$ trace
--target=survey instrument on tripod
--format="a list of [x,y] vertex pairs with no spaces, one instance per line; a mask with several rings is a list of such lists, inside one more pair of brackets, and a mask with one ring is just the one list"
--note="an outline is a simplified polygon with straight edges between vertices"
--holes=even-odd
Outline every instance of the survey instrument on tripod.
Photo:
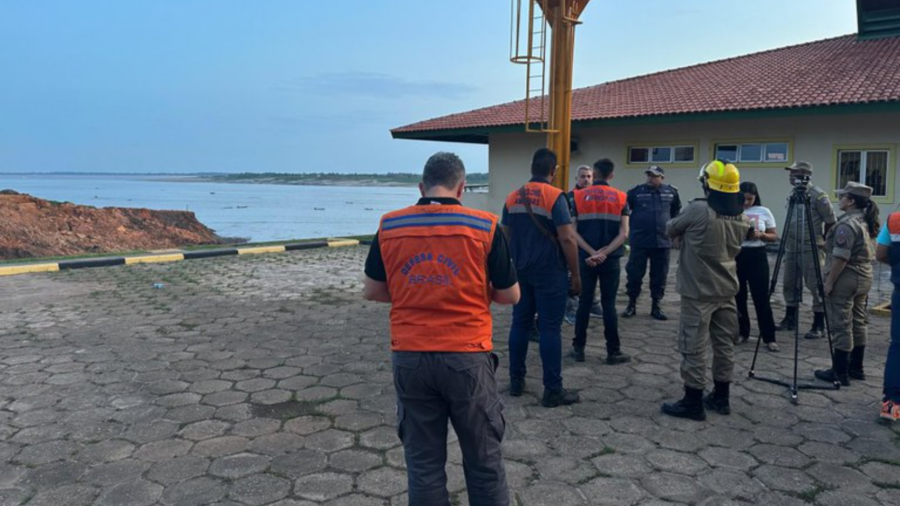
[[[781,238],[769,290],[769,297],[775,292],[780,270],[782,266],[788,241],[794,240],[794,251],[798,252],[796,259],[798,272],[804,272],[804,262],[810,260],[814,263],[816,283],[815,289],[823,301],[825,296],[822,268],[818,261],[818,247],[816,231],[813,225],[809,191],[810,183],[810,176],[806,174],[793,176],[793,188],[788,199],[788,207],[786,219],[786,232]],[[781,379],[758,376],[755,369],[759,354],[761,340],[757,341],[748,376],[752,379],[789,387],[792,404],[798,404],[798,389],[840,389],[840,384],[836,379],[831,386],[811,384],[798,384],[798,366],[800,341],[799,324],[793,327],[794,340],[793,371],[791,382]],[[798,301],[798,311],[802,304],[803,289],[801,276],[795,276],[792,291],[794,300]],[[827,311],[824,307],[825,317],[825,333],[827,337],[829,354],[833,353],[832,346],[832,336]],[[809,241],[810,254],[807,254],[803,236]],[[794,234],[788,233],[787,227],[795,227]],[[792,221],[795,212],[799,213],[797,221]]]

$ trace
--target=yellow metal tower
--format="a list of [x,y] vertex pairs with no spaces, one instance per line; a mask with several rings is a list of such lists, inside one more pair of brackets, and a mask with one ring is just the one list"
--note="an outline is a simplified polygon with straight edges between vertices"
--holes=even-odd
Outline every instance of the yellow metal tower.
[[[568,191],[571,148],[571,104],[575,25],[580,24],[579,17],[590,0],[511,0],[511,26],[510,61],[526,65],[526,94],[525,119],[526,131],[547,133],[547,146],[557,154],[559,166],[553,185]],[[547,49],[549,50],[550,69],[548,94],[546,69]],[[548,27],[550,34],[549,48],[547,43]]]

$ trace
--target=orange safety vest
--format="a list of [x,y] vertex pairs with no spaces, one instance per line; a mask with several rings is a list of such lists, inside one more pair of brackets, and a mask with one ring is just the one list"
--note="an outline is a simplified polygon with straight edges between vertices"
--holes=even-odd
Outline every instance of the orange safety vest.
[[[623,210],[627,205],[627,194],[605,183],[596,183],[589,187],[574,191],[574,199],[577,216],[577,231],[593,248],[598,249],[611,243],[619,233],[621,224]],[[621,256],[625,251],[623,246],[608,256]],[[580,249],[583,256],[587,254]]]
[[492,323],[487,263],[498,219],[492,214],[455,205],[417,205],[383,215],[378,234],[378,239],[387,275],[387,282],[392,301],[390,316],[392,351],[471,352],[492,351]]
[[579,220],[608,220],[617,222],[621,220],[621,214],[627,203],[627,193],[606,184],[597,183],[587,188],[574,190],[574,200]]
[[896,286],[900,286],[900,213],[896,212],[888,215],[887,224],[888,232],[890,235],[891,243],[888,249],[889,257],[888,259],[891,266],[891,280]]
[[[529,182],[524,185],[526,196],[532,206],[532,211],[537,215],[549,220],[550,230],[554,230],[552,219],[552,213],[554,205],[563,191],[549,184],[534,182]],[[506,202],[507,212],[511,214],[515,214],[528,213],[522,201],[520,190],[516,189],[507,196]]]
[[891,237],[892,242],[900,242],[900,213],[895,212],[890,214],[887,221],[888,231]]
[[[505,207],[506,213],[505,222],[510,234],[510,252],[518,272],[530,272],[565,269],[565,259],[561,253],[557,240],[548,237],[536,226],[523,201],[520,189],[516,189],[507,196]],[[563,191],[545,182],[530,181],[524,185],[525,197],[530,205],[537,221],[542,224],[545,232],[557,236],[557,228],[553,220],[553,209]]]

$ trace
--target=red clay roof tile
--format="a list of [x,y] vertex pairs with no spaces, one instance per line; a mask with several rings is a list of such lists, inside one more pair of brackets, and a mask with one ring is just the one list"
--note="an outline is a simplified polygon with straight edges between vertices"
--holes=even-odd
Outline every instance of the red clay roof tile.
[[[900,37],[858,41],[855,34],[839,37],[615,81],[575,90],[573,94],[573,121],[709,112],[741,111],[900,101]],[[392,129],[393,134],[524,124],[524,100],[512,102],[431,119]]]

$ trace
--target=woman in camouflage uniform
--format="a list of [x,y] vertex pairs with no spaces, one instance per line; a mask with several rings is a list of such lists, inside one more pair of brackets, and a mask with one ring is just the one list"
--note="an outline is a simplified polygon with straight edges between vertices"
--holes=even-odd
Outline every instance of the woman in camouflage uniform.
[[832,369],[814,371],[816,378],[830,382],[838,381],[843,386],[850,386],[850,378],[864,379],[863,364],[867,336],[865,303],[873,278],[872,261],[874,257],[870,237],[879,230],[879,208],[871,199],[872,187],[850,181],[845,188],[836,192],[839,197],[839,209],[845,212],[828,232],[825,247],[826,255],[824,289],[826,298],[825,303],[833,339]]

